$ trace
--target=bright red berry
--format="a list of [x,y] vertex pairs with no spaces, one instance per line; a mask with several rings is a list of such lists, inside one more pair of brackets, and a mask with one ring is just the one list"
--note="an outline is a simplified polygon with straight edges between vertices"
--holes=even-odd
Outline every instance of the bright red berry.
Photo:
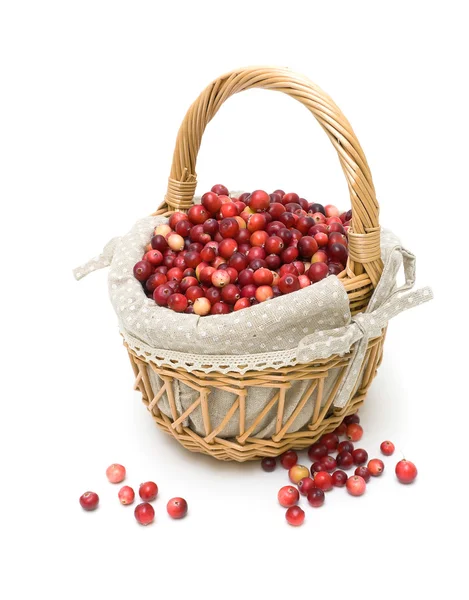
[[365,480],[361,477],[357,475],[353,475],[353,476],[347,479],[346,486],[347,490],[351,495],[356,496],[360,496],[364,494],[366,490],[366,484]]
[[140,504],[135,508],[134,515],[138,523],[142,525],[147,525],[153,522],[155,514],[154,509],[152,505],[146,502]]
[[119,501],[124,505],[131,504],[134,502],[135,494],[134,490],[129,486],[124,486],[119,490],[118,495]]
[[385,456],[389,456],[393,454],[395,450],[395,448],[394,444],[390,441],[383,441],[380,446],[381,451]]
[[417,476],[418,472],[416,466],[410,461],[403,459],[397,463],[395,470],[396,475],[399,481],[404,484],[408,484],[413,482]]
[[295,505],[299,500],[299,493],[298,489],[290,485],[281,488],[278,493],[278,500],[281,505],[287,508]]
[[381,475],[384,469],[384,462],[379,459],[373,459],[368,462],[368,469],[370,473],[373,477],[377,477]]
[[324,491],[321,489],[316,487],[312,489],[309,491],[307,498],[310,505],[316,508],[321,506],[324,504],[325,496]]
[[95,492],[88,491],[80,496],[79,501],[82,508],[87,511],[91,511],[96,509],[99,503],[99,497]]
[[286,512],[286,519],[289,524],[293,526],[299,526],[303,524],[305,518],[305,514],[303,510],[298,506],[291,506]]
[[276,459],[273,457],[266,457],[262,459],[261,464],[262,469],[267,472],[271,472],[275,470],[276,466]]
[[188,507],[187,503],[185,499],[178,497],[176,497],[169,500],[167,504],[167,511],[170,516],[174,519],[179,519],[184,517],[187,513]]
[[281,455],[280,458],[280,462],[283,467],[288,470],[297,463],[298,459],[298,456],[296,452],[292,450],[289,450]]
[[142,500],[148,502],[153,501],[156,497],[158,493],[158,486],[153,481],[147,481],[149,482],[142,483],[139,488],[139,494]]
[[362,437],[363,433],[363,429],[360,425],[356,423],[351,423],[353,424],[348,425],[346,434],[349,440],[353,442],[359,441]]

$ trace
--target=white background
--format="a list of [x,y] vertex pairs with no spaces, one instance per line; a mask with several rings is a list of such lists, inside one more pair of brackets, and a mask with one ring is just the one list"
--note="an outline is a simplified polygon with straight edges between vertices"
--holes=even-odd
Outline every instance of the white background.
[[[463,580],[463,553],[454,541],[467,537],[467,518],[463,513],[467,483],[467,302],[459,295],[467,280],[468,121],[467,64],[469,48],[462,2],[181,2],[62,1],[24,2],[19,0],[0,3],[0,160],[2,295],[1,494],[2,598],[254,598],[315,597],[382,598],[439,595],[454,597]],[[382,439],[393,439],[400,451],[387,461],[384,477],[371,482],[364,498],[352,498],[343,490],[331,491],[321,509],[306,507],[306,524],[297,529],[288,526],[276,499],[277,489],[287,483],[285,470],[265,475],[257,464],[225,464],[187,452],[157,430],[132,386],[132,375],[108,298],[105,270],[77,284],[70,270],[99,252],[109,238],[126,232],[136,219],[153,211],[163,198],[177,129],[189,104],[213,78],[235,67],[254,64],[282,65],[304,73],[328,92],[349,118],[367,154],[382,208],[381,219],[418,257],[419,284],[433,285],[435,301],[398,317],[389,328],[384,361],[361,415],[366,432],[362,444],[375,456]],[[335,153],[320,128],[302,106],[277,94],[255,91],[231,99],[207,129],[198,164],[200,193],[220,181],[232,189],[285,188],[313,200],[348,207],[347,189]],[[135,524],[132,508],[117,504],[117,487],[106,482],[105,469],[112,461],[125,463],[131,486],[152,478],[160,487],[155,523],[146,529]],[[417,464],[420,474],[414,486],[400,486],[394,478],[393,465],[402,454]],[[165,512],[166,501],[177,494],[187,498],[191,512],[183,522],[170,521]],[[101,494],[100,510],[85,514],[77,499],[88,488]]]

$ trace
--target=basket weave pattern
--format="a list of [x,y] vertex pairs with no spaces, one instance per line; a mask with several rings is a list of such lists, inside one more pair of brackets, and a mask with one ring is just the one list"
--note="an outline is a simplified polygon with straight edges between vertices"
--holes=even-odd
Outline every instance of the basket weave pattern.
[[[128,350],[135,377],[135,388],[140,390],[143,399],[158,426],[173,436],[187,449],[212,455],[217,459],[243,461],[256,459],[263,456],[276,456],[291,448],[303,448],[314,442],[324,433],[334,430],[345,416],[354,412],[363,402],[381,361],[385,334],[384,330],[380,337],[370,340],[358,387],[344,408],[334,408],[333,404],[351,355],[332,357],[309,364],[237,374],[189,372],[179,368],[160,367]],[[262,88],[283,92],[300,102],[315,116],[336,150],[348,185],[353,212],[353,231],[349,232],[349,260],[345,271],[339,275],[349,298],[351,313],[355,314],[365,309],[382,273],[383,265],[380,252],[379,208],[369,168],[363,151],[350,125],[334,102],[319,88],[307,79],[284,69],[262,67],[236,70],[215,80],[206,88],[189,109],[178,133],[165,201],[154,214],[166,216],[177,210],[187,211],[192,205],[196,187],[196,160],[205,128],[226,100],[233,94],[252,88]],[[253,422],[245,423],[246,394],[250,386],[272,388],[273,397]],[[210,392],[215,388],[234,394],[236,398],[220,424],[213,429],[209,414]],[[197,398],[182,415],[177,411],[173,386],[177,380],[197,391]],[[309,381],[299,404],[287,419],[284,414],[285,393],[294,381]],[[316,396],[312,417],[306,428],[296,432],[289,432],[296,418],[314,392]],[[252,435],[266,414],[276,410],[275,434],[269,439],[258,438]],[[200,408],[203,417],[204,435],[199,435],[183,424],[193,411]],[[219,437],[225,427],[235,415],[239,422],[239,435],[232,439]],[[158,402],[165,393],[171,409],[171,418],[158,409]],[[163,384],[159,390],[152,389],[147,368],[155,372]],[[333,371],[336,378],[327,397],[323,393],[326,380]]]

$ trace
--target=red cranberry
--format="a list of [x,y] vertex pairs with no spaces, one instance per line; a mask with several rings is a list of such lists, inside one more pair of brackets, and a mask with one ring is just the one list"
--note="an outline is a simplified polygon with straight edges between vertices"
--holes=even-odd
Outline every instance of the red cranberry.
[[222,203],[217,194],[212,192],[208,192],[202,196],[201,201],[202,205],[207,209],[207,211],[214,215],[220,210]]
[[323,467],[322,462],[320,461],[324,460],[321,458],[321,459],[314,461],[311,466],[310,471],[313,476],[318,472],[324,470]]
[[356,413],[351,415],[347,415],[344,419],[344,423],[347,425],[351,425],[349,424],[356,423],[356,424],[360,423],[360,418]]
[[346,432],[347,425],[343,422],[336,428],[335,433],[339,436],[343,436],[347,433]]
[[317,487],[312,488],[307,495],[308,502],[311,506],[316,508],[322,506],[325,500],[325,495],[323,490]]
[[314,474],[314,480],[316,487],[324,491],[328,491],[332,489],[332,477],[328,472],[324,471],[320,471]]
[[417,476],[418,472],[416,466],[410,461],[403,459],[397,463],[395,470],[396,475],[400,483],[408,484],[413,482]]
[[245,228],[241,229],[235,239],[236,241],[239,245],[248,243],[249,242],[251,233]]
[[212,305],[221,300],[221,290],[215,287],[210,287],[205,293],[206,298],[210,301],[211,305]]
[[254,272],[250,269],[243,269],[240,273],[239,271],[238,279],[239,285],[244,286],[249,285],[254,283]]
[[325,233],[319,232],[314,234],[314,238],[318,246],[318,248],[322,248],[327,246],[328,244],[329,238],[327,234]]
[[294,262],[298,257],[299,256],[299,252],[297,248],[293,246],[284,249],[281,253],[281,258],[285,264]]
[[252,210],[257,211],[255,212],[265,211],[269,208],[270,202],[270,198],[268,194],[264,191],[260,190],[255,190],[257,191],[252,192],[250,197],[249,206]]
[[309,216],[308,215],[304,215],[299,218],[296,224],[296,228],[304,235],[307,235],[310,228],[315,225],[315,221]]
[[328,250],[328,254],[331,259],[335,262],[346,264],[348,257],[348,252],[344,245],[340,244],[333,243],[331,244],[329,239]]
[[348,469],[352,467],[353,463],[353,457],[351,453],[350,452],[342,451],[343,452],[339,452],[336,458],[337,466],[341,467],[343,469]]
[[[188,301],[185,295],[178,293],[176,293],[169,296],[168,301],[168,308],[176,312],[184,312],[188,305]],[[203,295],[203,293],[200,294]]]
[[279,202],[272,202],[269,207],[268,212],[272,217],[275,221],[279,218],[281,214],[285,212],[285,207]]
[[186,277],[183,277],[180,284],[180,292],[185,293],[189,288],[194,286],[198,286],[198,281],[195,277],[190,276]]
[[366,483],[368,483],[371,477],[371,474],[369,470],[366,466],[361,466],[356,468],[354,474],[363,478]]
[[125,479],[126,473],[125,467],[119,464],[112,464],[107,468],[106,472],[106,476],[111,483],[120,483]]
[[233,218],[223,218],[219,224],[219,232],[223,238],[232,238],[236,237],[239,232],[239,225],[237,221]]
[[339,443],[337,449],[338,452],[343,452],[343,451],[347,452],[352,453],[354,449],[354,447],[353,443],[347,440],[346,440]]
[[252,214],[249,218],[247,224],[247,228],[249,232],[253,233],[257,231],[261,231],[266,229],[267,223],[267,219],[265,214],[261,213],[259,214]]
[[158,286],[153,293],[153,298],[159,306],[167,306],[168,298],[172,295],[173,291],[170,286],[166,283]]
[[298,456],[296,452],[292,450],[290,450],[283,453],[280,457],[280,462],[283,467],[288,470],[297,463],[298,459]]
[[239,298],[240,300],[240,289],[235,285],[231,283],[222,288],[221,296],[223,301],[230,305],[234,305]]
[[261,464],[262,469],[267,472],[271,472],[275,470],[276,466],[276,459],[273,457],[266,457],[262,459]]
[[250,285],[243,286],[241,289],[241,297],[247,298],[251,299],[255,297],[257,288],[254,284],[248,284]]
[[279,189],[276,190],[272,193],[278,195],[281,199],[285,196],[285,192],[283,190]]
[[257,247],[263,248],[265,244],[269,237],[266,231],[261,230],[253,232],[250,238],[250,242],[252,246]]
[[225,202],[227,203],[222,203],[222,205],[219,212],[222,219],[225,218],[238,216],[238,208],[235,203],[231,202]]
[[188,507],[187,503],[185,499],[178,497],[176,497],[169,500],[167,504],[167,511],[170,517],[174,519],[179,519],[184,517],[187,513]]
[[[118,495],[118,497],[121,504],[126,505],[131,504],[134,502],[135,494],[134,490],[129,486],[124,486],[119,490]],[[179,222],[183,222],[185,221],[181,221]]]
[[281,488],[278,493],[278,501],[282,506],[287,508],[295,505],[299,500],[299,494],[298,489],[290,485]]
[[380,447],[381,451],[385,456],[389,456],[393,454],[395,450],[395,447],[393,443],[389,441],[385,441],[381,443]]
[[332,483],[334,487],[344,487],[348,478],[347,474],[342,470],[336,470],[332,475]]
[[267,266],[267,262],[266,264],[265,260],[259,259],[255,259],[249,263],[249,268],[254,271],[261,268],[266,268]]
[[239,273],[247,268],[249,260],[246,256],[239,252],[236,252],[230,257],[228,265],[233,268]]
[[152,274],[153,270],[151,263],[146,260],[143,260],[136,263],[133,269],[133,272],[136,279],[142,282],[147,280],[150,276]]
[[300,289],[300,284],[298,279],[299,278],[292,274],[287,274],[280,278],[279,283],[278,281],[278,286],[280,290],[283,294],[287,294],[296,291]]
[[320,443],[324,445],[328,450],[329,451],[333,451],[337,449],[339,443],[339,439],[336,433],[335,434],[334,432],[323,435],[320,441]]
[[318,442],[311,445],[308,449],[308,456],[311,461],[316,461],[328,455],[328,449],[322,442]]
[[366,450],[362,449],[355,449],[352,453],[353,460],[355,465],[360,466],[366,464],[368,460],[368,454]]
[[228,273],[224,270],[219,269],[214,271],[211,278],[211,282],[214,287],[222,288],[229,284],[231,279]]
[[[203,224],[209,217],[210,219],[210,214],[206,208],[202,205],[194,205],[189,209],[187,214],[190,222],[194,224]],[[191,232],[194,230],[192,228]]]
[[301,526],[303,523],[305,518],[305,514],[303,510],[298,506],[294,506],[287,509],[286,514],[286,519],[289,524],[293,526]]
[[334,232],[338,232],[344,235],[345,235],[345,230],[342,224],[338,223],[333,223],[329,226],[329,230],[332,234]]
[[305,477],[298,482],[298,488],[301,495],[306,496],[307,496],[311,489],[315,487],[314,481],[311,477],[307,476],[309,477]]
[[168,247],[168,245],[164,236],[162,235],[156,235],[152,237],[151,241],[151,245],[153,249],[158,250],[161,252],[165,251]]
[[219,230],[219,224],[217,220],[213,218],[209,218],[208,220],[204,222],[203,227],[203,232],[210,235],[210,236],[214,236]]
[[346,434],[348,438],[349,439],[353,442],[359,441],[362,437],[363,433],[363,429],[360,425],[356,423],[351,423],[353,424],[348,425]]
[[275,254],[269,254],[265,259],[266,264],[268,269],[274,270],[278,269],[281,265],[281,257]]
[[135,508],[134,515],[138,523],[142,525],[148,525],[153,522],[155,514],[153,506],[146,502],[140,504]]
[[250,249],[247,254],[246,257],[248,261],[252,261],[257,259],[261,259],[261,260],[265,259],[266,256],[266,252],[264,248],[256,246],[251,248]]
[[211,188],[211,192],[214,192],[215,194],[227,196],[229,195],[229,191],[228,190],[224,185],[220,184],[216,184]]
[[300,239],[298,244],[298,248],[300,255],[304,258],[311,258],[318,249],[318,245],[315,239],[309,236],[306,236]]
[[308,276],[313,283],[320,281],[327,276],[329,272],[328,265],[324,262],[316,262],[311,265],[308,271]]
[[219,243],[218,252],[221,257],[228,259],[236,252],[237,252],[238,248],[237,244],[235,240],[230,238],[225,238]]
[[[186,290],[185,294],[188,302],[193,304],[197,299],[204,297],[204,292],[200,286],[196,285],[195,286],[191,286]],[[172,309],[171,302],[171,296],[168,302],[168,306]],[[183,304],[181,301],[180,305],[182,306]],[[176,311],[181,313],[181,310]]]
[[325,210],[323,205],[318,203],[312,203],[309,207],[309,212],[313,213],[317,213],[317,212],[321,213],[325,216],[326,215]]
[[327,456],[320,459],[320,464],[322,465],[322,469],[320,470],[324,470],[330,472],[331,472],[335,470],[337,466],[336,460],[331,456]]
[[233,308],[234,312],[248,307],[251,306],[251,302],[250,298],[242,297],[236,302]]
[[260,268],[254,272],[253,278],[254,282],[257,286],[270,285],[273,283],[273,274],[269,269],[265,268]]
[[163,261],[163,254],[158,250],[156,250],[152,249],[145,254],[143,259],[144,261],[148,261],[153,267],[160,266]]
[[255,299],[259,302],[263,302],[272,299],[274,296],[273,288],[267,285],[260,285],[256,290],[255,295]]
[[158,486],[153,481],[147,481],[149,482],[142,483],[139,488],[139,494],[142,500],[148,502],[153,501],[156,497],[158,493]]
[[187,266],[187,267],[194,268],[194,269],[202,262],[202,258],[201,254],[193,251],[188,251],[185,255],[184,259]]
[[384,469],[384,463],[379,459],[373,459],[368,462],[368,469],[372,477],[377,477],[381,475]]
[[230,305],[229,305],[221,301],[214,304],[213,304],[211,309],[210,314],[214,315],[221,314],[228,314],[230,311]]
[[168,281],[174,281],[181,282],[183,278],[183,270],[179,268],[175,267],[169,269],[166,275]]
[[149,277],[145,284],[145,288],[148,292],[153,293],[154,290],[160,285],[162,285],[167,282],[167,279],[165,275],[159,272],[155,272],[154,274]]
[[99,497],[95,492],[88,491],[80,496],[79,501],[81,506],[84,510],[89,511],[95,510],[98,506],[99,502]]
[[364,494],[366,490],[366,483],[362,476],[354,475],[347,479],[346,486],[347,490],[351,495],[356,496],[360,496]]

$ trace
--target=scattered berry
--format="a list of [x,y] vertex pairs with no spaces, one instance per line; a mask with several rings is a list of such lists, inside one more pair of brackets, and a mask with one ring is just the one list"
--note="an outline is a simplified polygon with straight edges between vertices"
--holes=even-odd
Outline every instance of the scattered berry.
[[369,470],[366,466],[359,466],[361,467],[357,467],[354,473],[356,475],[362,477],[365,481],[367,484],[370,480],[371,476],[371,474]]
[[332,476],[328,472],[324,471],[318,471],[314,476],[314,480],[315,486],[323,491],[328,491],[332,489]]
[[108,479],[111,483],[120,483],[125,479],[126,473],[125,467],[119,464],[111,464],[106,471],[106,475]]
[[368,454],[366,450],[362,449],[355,449],[352,453],[353,461],[356,466],[360,466],[366,464],[368,460]]
[[129,486],[124,486],[119,490],[118,495],[119,501],[124,505],[131,504],[134,502],[135,494],[134,490]]
[[347,426],[347,429],[346,434],[349,440],[353,442],[359,441],[362,437],[363,433],[363,430],[361,426],[357,423],[351,423],[351,424]]
[[303,524],[305,518],[305,514],[303,510],[298,506],[293,506],[288,508],[285,515],[288,523],[293,526],[299,526]]
[[136,506],[134,513],[136,519],[139,524],[144,525],[148,525],[153,522],[155,514],[154,509],[152,505],[146,502],[145,502]]
[[335,487],[344,487],[348,478],[348,476],[344,471],[340,470],[337,470],[332,473],[332,485]]
[[288,470],[296,464],[298,460],[298,456],[296,452],[292,450],[289,450],[281,455],[280,458],[280,462],[283,467]]
[[187,513],[188,507],[187,503],[185,499],[178,497],[176,497],[169,500],[167,504],[167,511],[170,516],[174,519],[179,519],[184,517]]
[[337,434],[335,433],[329,433],[325,435],[320,440],[321,444],[325,445],[328,450],[329,451],[333,451],[337,449],[339,442],[339,438]]
[[261,464],[263,470],[267,472],[271,472],[275,470],[276,466],[276,459],[273,457],[266,457],[262,459]]
[[309,476],[302,479],[298,482],[298,488],[301,495],[306,496],[308,495],[309,491],[315,487],[315,485],[314,480],[310,477]]
[[389,456],[393,454],[395,450],[395,448],[394,444],[390,441],[383,441],[380,446],[381,451],[385,456]]
[[149,482],[142,483],[139,488],[139,492],[140,498],[146,502],[153,501],[156,497],[158,493],[158,487],[154,482],[148,481]]
[[373,459],[368,462],[368,469],[372,477],[377,477],[381,475],[384,469],[384,462],[379,459]]
[[280,489],[278,493],[278,500],[280,504],[284,507],[288,508],[296,505],[299,500],[299,493],[298,489],[290,485],[291,486],[285,486]]
[[308,455],[309,459],[313,462],[319,460],[324,457],[328,454],[328,449],[324,444],[320,443],[316,443],[311,445],[308,449]]
[[99,496],[95,492],[87,491],[81,497],[80,495],[79,501],[81,506],[84,510],[89,511],[95,510],[98,506],[99,502]]
[[325,495],[323,490],[319,488],[315,487],[315,488],[311,489],[309,493],[308,494],[307,499],[310,505],[316,508],[322,506],[324,503],[325,499]]
[[362,476],[354,475],[347,479],[346,486],[347,490],[351,495],[356,496],[360,496],[364,494],[366,490],[366,483]]
[[396,475],[400,483],[408,484],[413,482],[417,476],[418,472],[416,466],[410,461],[403,459],[397,463],[395,470]]
[[336,458],[337,466],[342,468],[343,469],[348,469],[352,467],[353,463],[353,457],[351,453],[346,451],[343,451],[339,452]]

